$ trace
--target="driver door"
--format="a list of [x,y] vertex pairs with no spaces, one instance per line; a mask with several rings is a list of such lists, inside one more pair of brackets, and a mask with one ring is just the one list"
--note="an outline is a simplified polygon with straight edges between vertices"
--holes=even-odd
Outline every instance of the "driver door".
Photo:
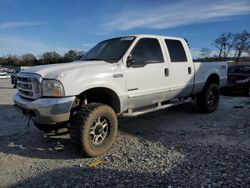
[[127,63],[127,69],[125,70],[126,86],[128,94],[128,108],[135,108],[144,106],[152,104],[166,100],[168,97],[167,95],[169,79],[168,74],[168,64],[164,61],[161,44],[159,40],[155,38],[143,38],[138,40],[138,41],[130,53]]

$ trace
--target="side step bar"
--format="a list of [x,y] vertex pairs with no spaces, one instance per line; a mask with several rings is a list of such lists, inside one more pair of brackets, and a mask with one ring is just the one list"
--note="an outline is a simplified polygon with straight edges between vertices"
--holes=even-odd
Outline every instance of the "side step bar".
[[129,110],[130,112],[123,113],[122,116],[125,117],[134,117],[148,113],[155,111],[161,110],[164,109],[175,106],[183,104],[192,102],[192,100],[190,99],[186,99],[188,100],[181,101],[177,100],[179,101],[174,101],[170,103],[163,105],[159,105],[156,107],[146,109],[139,111],[131,112],[131,109]]

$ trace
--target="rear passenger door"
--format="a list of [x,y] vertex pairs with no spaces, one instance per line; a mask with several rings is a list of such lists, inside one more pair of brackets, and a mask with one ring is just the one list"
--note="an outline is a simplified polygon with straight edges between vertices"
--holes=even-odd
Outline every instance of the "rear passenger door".
[[190,54],[186,54],[186,51],[189,50],[187,44],[181,41],[182,40],[172,39],[164,39],[166,45],[168,50],[170,64],[169,65],[169,75],[171,79],[171,94],[176,97],[184,97],[190,95],[192,92],[194,84],[194,71],[193,62],[191,58]]
[[156,103],[159,101],[163,101],[166,97],[165,92],[168,85],[168,77],[166,76],[165,69],[167,68],[167,64],[165,63],[162,51],[162,47],[164,47],[164,44],[160,42],[157,38],[140,38],[137,42],[131,51],[130,50],[129,56],[133,63],[129,65],[127,60],[126,67],[127,67],[125,71],[126,84],[128,95],[128,102],[129,108],[134,108]]

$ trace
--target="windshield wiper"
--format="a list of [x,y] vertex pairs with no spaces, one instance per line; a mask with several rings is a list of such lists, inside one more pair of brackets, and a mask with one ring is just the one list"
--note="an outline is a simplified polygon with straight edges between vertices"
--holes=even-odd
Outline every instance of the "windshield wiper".
[[103,61],[103,59],[95,58],[90,58],[86,59],[83,60],[91,60],[89,61],[93,60],[96,60]]
[[82,60],[89,61],[96,61],[94,60],[99,61],[104,61],[109,63],[113,63],[118,61],[115,59],[106,59],[92,58],[86,58],[88,59],[84,59]]

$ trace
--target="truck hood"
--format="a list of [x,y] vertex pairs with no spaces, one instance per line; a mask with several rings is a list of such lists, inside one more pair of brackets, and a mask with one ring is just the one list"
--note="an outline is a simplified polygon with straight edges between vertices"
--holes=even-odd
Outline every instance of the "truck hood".
[[72,76],[72,73],[79,75],[93,73],[108,71],[114,70],[114,64],[108,63],[104,61],[73,61],[75,62],[57,64],[43,65],[37,66],[27,69],[21,72],[28,73],[33,73],[41,75],[44,78],[50,79],[54,79],[66,76],[69,72]]

